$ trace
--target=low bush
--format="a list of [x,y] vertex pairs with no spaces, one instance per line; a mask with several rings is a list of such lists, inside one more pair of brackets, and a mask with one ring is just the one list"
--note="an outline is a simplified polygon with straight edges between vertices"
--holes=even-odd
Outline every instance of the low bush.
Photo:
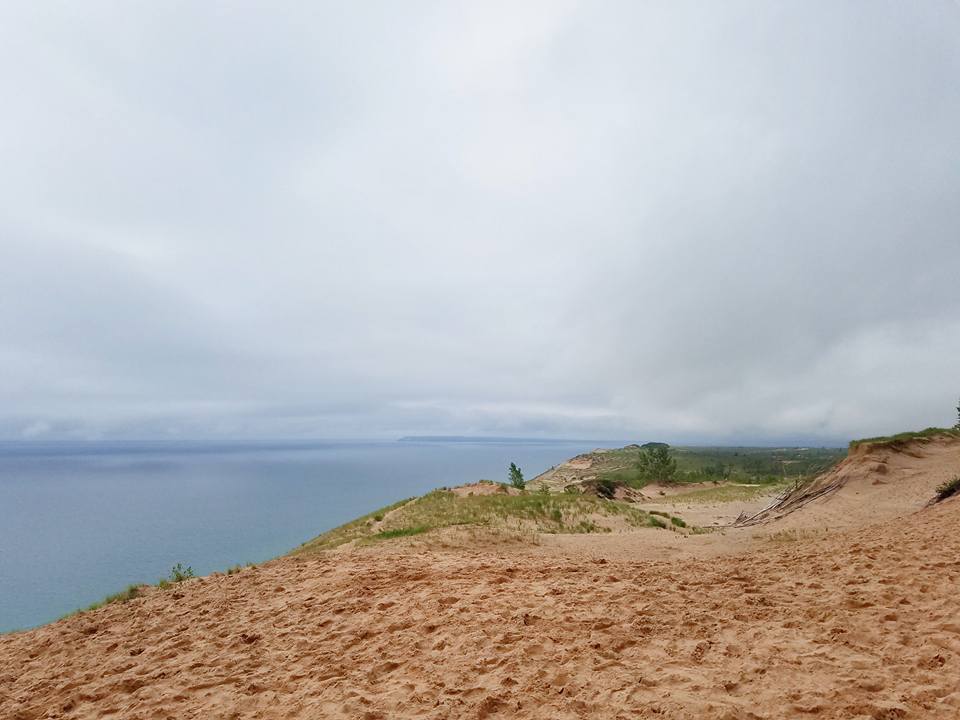
[[959,493],[960,493],[960,476],[953,477],[953,479],[943,483],[936,488],[936,500],[940,501]]
[[178,563],[172,568],[168,580],[173,583],[179,583],[195,577],[192,567],[189,566],[185,567],[180,563]]
[[606,478],[601,478],[596,481],[596,491],[598,496],[607,499],[613,499],[616,491],[616,484],[612,479]]

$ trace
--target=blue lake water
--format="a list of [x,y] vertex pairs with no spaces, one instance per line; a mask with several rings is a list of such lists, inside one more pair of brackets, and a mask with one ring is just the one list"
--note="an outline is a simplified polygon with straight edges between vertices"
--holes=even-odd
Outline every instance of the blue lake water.
[[573,442],[388,442],[284,443],[230,446],[195,443],[0,443],[0,632],[42,624],[136,582],[154,582],[179,561],[201,575],[239,563],[259,562],[284,553],[321,532],[384,505],[443,486],[486,478],[506,481],[508,463],[517,461],[528,479],[580,452],[623,443]]

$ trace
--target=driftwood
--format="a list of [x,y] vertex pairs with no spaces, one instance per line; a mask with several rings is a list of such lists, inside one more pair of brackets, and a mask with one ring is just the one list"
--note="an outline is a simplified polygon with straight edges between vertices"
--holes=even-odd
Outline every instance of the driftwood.
[[828,483],[814,488],[812,485],[790,488],[777,496],[765,507],[753,515],[748,516],[742,512],[732,524],[733,527],[746,527],[761,524],[767,521],[781,518],[801,508],[814,500],[833,493],[845,484],[845,478],[836,478]]

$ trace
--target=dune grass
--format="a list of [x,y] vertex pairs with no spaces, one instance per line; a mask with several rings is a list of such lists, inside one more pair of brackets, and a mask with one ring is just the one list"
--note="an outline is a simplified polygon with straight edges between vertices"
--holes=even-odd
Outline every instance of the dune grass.
[[[535,533],[587,533],[610,532],[614,526],[626,524],[631,527],[667,527],[667,522],[655,518],[649,513],[622,502],[612,501],[578,493],[525,493],[513,495],[503,493],[462,497],[442,488],[419,498],[395,504],[390,508],[375,512],[327,532],[301,546],[293,554],[332,549],[353,541],[361,545],[392,539],[420,535],[436,529],[464,526],[531,531]],[[668,514],[667,519],[677,528],[686,527],[673,521]]]
[[[109,595],[102,599],[87,606],[65,614],[57,619],[64,619],[82,613],[99,609],[111,604],[128,602],[141,596],[144,588],[149,587],[149,583],[128,585],[123,591]],[[164,590],[184,581],[195,577],[192,568],[178,563],[172,568],[168,577],[158,580],[156,587]],[[227,570],[227,574],[232,574],[235,570],[232,568]]]
[[94,603],[71,614],[78,612],[92,611],[110,604],[127,602],[140,596],[141,592],[141,586],[135,584],[131,584],[124,590],[106,597],[101,600]]
[[428,531],[430,528],[426,526],[418,526],[416,527],[409,527],[383,531],[371,536],[372,540],[380,540],[391,539],[399,537],[406,537],[421,534]]
[[381,522],[387,514],[414,500],[416,498],[407,498],[374,511],[328,531],[294,549],[290,554],[298,554],[304,552],[332,549],[346,543],[368,537],[371,533],[370,527],[373,522]]
[[130,584],[125,590],[110,595],[85,607],[69,612],[57,618],[58,621],[87,612],[93,611],[111,604],[118,603],[125,603],[140,596],[143,585]]
[[877,445],[885,445],[892,446],[919,439],[926,439],[939,436],[960,437],[960,430],[953,428],[930,427],[919,431],[909,431],[887,436],[880,436],[855,440],[850,442],[850,448],[852,449],[864,444]]

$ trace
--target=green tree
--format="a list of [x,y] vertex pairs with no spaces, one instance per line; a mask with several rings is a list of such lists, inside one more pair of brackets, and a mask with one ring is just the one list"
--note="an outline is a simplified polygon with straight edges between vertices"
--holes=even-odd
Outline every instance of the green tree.
[[647,442],[641,446],[641,450],[646,450],[656,448],[662,448],[668,450],[670,446],[666,443],[658,442]]
[[509,481],[511,486],[518,489],[523,489],[525,486],[525,481],[521,470],[515,463],[511,462],[509,469]]
[[670,454],[668,445],[658,443],[652,447],[648,447],[641,452],[638,459],[637,466],[642,477],[648,481],[655,481],[663,483],[669,483],[674,481],[677,473],[677,462]]

